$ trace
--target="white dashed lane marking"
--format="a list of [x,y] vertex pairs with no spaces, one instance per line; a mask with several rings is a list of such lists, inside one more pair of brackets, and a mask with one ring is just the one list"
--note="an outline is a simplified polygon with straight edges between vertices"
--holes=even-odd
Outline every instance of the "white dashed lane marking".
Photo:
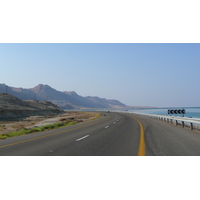
[[77,141],[79,141],[88,137],[90,136],[88,135],[85,136],[76,140]]

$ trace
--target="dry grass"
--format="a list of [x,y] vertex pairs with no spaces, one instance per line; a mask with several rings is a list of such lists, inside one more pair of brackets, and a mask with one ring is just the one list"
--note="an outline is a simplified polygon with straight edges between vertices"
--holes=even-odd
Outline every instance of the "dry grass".
[[78,111],[68,111],[64,113],[65,114],[54,116],[32,116],[27,118],[23,120],[9,121],[0,121],[0,134],[3,134],[11,132],[16,131],[23,129],[32,128],[35,126],[39,126],[38,127],[45,125],[45,120],[52,119],[56,119],[52,121],[51,124],[56,123],[67,123],[74,122],[79,123],[85,121],[93,120],[101,117],[101,114],[92,112]]

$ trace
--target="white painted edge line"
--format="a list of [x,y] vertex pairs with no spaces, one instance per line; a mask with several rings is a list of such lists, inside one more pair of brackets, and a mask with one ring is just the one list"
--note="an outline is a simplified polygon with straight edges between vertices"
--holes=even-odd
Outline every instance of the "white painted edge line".
[[87,135],[83,137],[76,140],[77,141],[79,141],[85,138],[89,137],[89,135]]
[[106,128],[110,127],[108,126],[104,127]]

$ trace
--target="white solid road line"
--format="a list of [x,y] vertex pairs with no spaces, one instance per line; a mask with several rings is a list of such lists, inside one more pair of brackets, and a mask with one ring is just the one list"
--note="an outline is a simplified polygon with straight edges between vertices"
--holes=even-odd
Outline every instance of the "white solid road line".
[[83,137],[76,140],[77,141],[79,141],[87,137],[89,137],[89,135],[87,135]]
[[110,127],[108,126],[104,127],[106,128]]

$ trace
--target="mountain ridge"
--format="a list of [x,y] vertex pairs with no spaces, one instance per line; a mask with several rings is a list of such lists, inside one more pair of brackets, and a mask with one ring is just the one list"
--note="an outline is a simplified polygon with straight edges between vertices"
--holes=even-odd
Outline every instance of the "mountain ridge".
[[44,84],[39,84],[36,86],[32,88],[27,89],[23,88],[19,88],[8,86],[7,85],[7,89],[5,84],[0,84],[0,92],[4,92],[7,91],[7,93],[13,95],[22,100],[30,100],[30,99],[34,100],[47,101],[47,100],[58,106],[62,109],[73,109],[94,108],[117,108],[122,107],[120,108],[126,107],[126,105],[117,100],[111,99],[102,98],[95,96],[96,97],[90,96],[84,97],[78,94],[74,91],[66,91],[62,92],[55,89],[48,85]]

